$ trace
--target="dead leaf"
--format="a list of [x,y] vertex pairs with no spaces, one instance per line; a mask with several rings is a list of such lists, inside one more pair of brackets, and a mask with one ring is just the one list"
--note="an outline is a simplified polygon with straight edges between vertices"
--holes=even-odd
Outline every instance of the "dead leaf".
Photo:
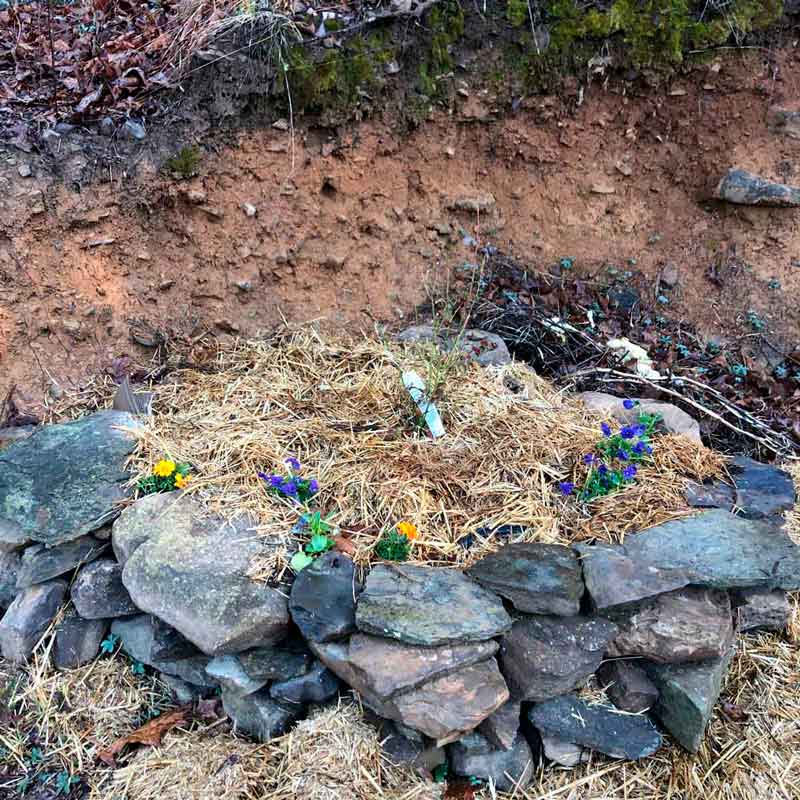
[[90,106],[98,101],[101,97],[104,89],[101,87],[84,96],[77,105],[75,109],[76,113],[80,114],[85,112]]
[[474,789],[469,780],[448,780],[446,789],[443,796],[443,800],[474,800],[475,793]]
[[749,713],[735,703],[726,701],[722,703],[722,711],[724,715],[732,721],[737,722],[746,722],[749,718]]
[[354,556],[356,552],[356,547],[350,539],[342,535],[337,535],[334,540],[334,548],[340,552],[352,556]]
[[99,752],[98,757],[102,762],[112,767],[116,767],[116,756],[129,744],[140,744],[152,746],[159,746],[163,736],[170,730],[188,721],[191,713],[191,706],[187,705],[170,712],[158,716],[126,736],[119,738],[108,748]]

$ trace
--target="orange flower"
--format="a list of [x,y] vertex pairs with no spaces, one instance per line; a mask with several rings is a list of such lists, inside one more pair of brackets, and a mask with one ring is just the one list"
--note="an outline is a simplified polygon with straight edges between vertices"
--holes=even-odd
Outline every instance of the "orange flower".
[[181,489],[185,489],[191,478],[190,474],[185,476],[180,473],[176,473],[174,480],[176,488]]
[[396,530],[410,541],[417,539],[419,535],[417,528],[413,523],[404,521],[396,524]]

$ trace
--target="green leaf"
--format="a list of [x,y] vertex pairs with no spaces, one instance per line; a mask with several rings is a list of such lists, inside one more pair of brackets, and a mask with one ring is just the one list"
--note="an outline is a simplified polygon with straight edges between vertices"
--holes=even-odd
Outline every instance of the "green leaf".
[[109,654],[113,652],[116,647],[118,640],[118,636],[112,633],[102,642],[100,648],[103,653]]
[[323,533],[315,533],[311,538],[305,549],[308,554],[318,554],[323,553],[330,549],[333,545],[333,542]]
[[39,747],[33,747],[30,752],[29,761],[34,765],[44,762],[44,755],[42,751]]
[[132,670],[133,674],[138,675],[145,675],[145,665],[138,661],[134,661],[132,665]]
[[303,569],[313,563],[314,559],[302,551],[298,551],[292,558],[290,562],[290,567],[295,573],[299,573]]

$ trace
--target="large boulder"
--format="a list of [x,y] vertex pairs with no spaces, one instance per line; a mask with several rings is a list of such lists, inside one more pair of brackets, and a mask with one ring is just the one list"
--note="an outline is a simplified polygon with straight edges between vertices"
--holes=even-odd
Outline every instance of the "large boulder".
[[251,561],[266,550],[257,535],[255,522],[244,518],[227,521],[215,515],[205,515],[199,503],[185,495],[172,506],[170,514],[153,518],[151,535],[130,554],[123,569],[122,581],[137,607],[164,620],[205,653],[212,656],[240,652],[246,649],[272,644],[285,637],[289,625],[288,602],[278,590],[248,578]]
[[457,570],[401,565],[378,565],[369,574],[364,592],[359,597],[356,612],[357,627],[364,632],[426,646],[486,640],[505,633],[511,627],[511,620],[500,599]]
[[184,497],[183,493],[178,491],[163,493],[156,493],[144,496],[125,508],[114,522],[112,529],[112,546],[118,562],[124,567],[128,559],[138,547],[160,531],[184,524],[187,513],[187,502],[180,502]]
[[513,543],[505,546],[480,560],[467,573],[486,588],[507,599],[521,612],[570,616],[578,615],[584,590],[580,564],[574,551],[567,547],[555,544]]
[[738,168],[732,168],[720,180],[714,191],[714,198],[732,203],[751,206],[794,207],[800,206],[800,188],[768,180],[754,174]]
[[0,541],[19,545],[33,540],[51,547],[72,540],[98,529],[118,515],[118,502],[130,494],[126,484],[130,476],[125,469],[126,459],[134,449],[135,441],[129,430],[140,426],[132,414],[116,411],[100,411],[73,422],[42,427],[31,436],[0,451]]
[[733,646],[723,657],[692,664],[679,665],[669,664],[647,664],[648,675],[660,691],[660,698],[653,711],[663,725],[684,748],[695,753],[699,750],[721,688],[723,679],[733,654]]
[[21,563],[21,555],[17,552],[0,552],[0,610],[5,609],[11,604],[18,593],[17,585],[17,581]]
[[21,589],[59,577],[72,570],[83,563],[88,563],[99,557],[107,547],[107,544],[98,540],[91,535],[87,535],[51,548],[37,544],[26,548],[22,555],[17,581],[17,588]]
[[305,638],[310,641],[324,642],[344,637],[356,630],[355,617],[356,600],[362,588],[356,576],[353,561],[347,556],[336,551],[330,551],[317,559],[297,575],[292,586],[289,605],[289,609],[293,620]]
[[119,617],[141,613],[122,584],[122,569],[114,558],[103,558],[86,565],[78,573],[71,587],[71,599],[79,615],[85,619],[98,619]]
[[490,741],[479,733],[473,732],[450,746],[449,751],[451,769],[458,776],[473,777],[492,782],[498,791],[524,790],[530,783],[533,776],[533,759],[529,745],[522,735],[518,734],[509,749],[496,749]]
[[544,735],[554,736],[561,740],[593,749],[615,758],[637,760],[655,753],[662,745],[662,738],[651,722],[644,716],[622,713],[611,707],[598,704],[591,705],[572,695],[557,697],[535,705],[528,712],[530,723]]
[[252,694],[244,695],[224,689],[222,695],[223,709],[233,722],[235,730],[245,733],[260,741],[266,742],[286,732],[292,721],[296,718],[297,708],[280,703],[271,698],[266,689]]
[[84,620],[72,611],[65,616],[56,629],[53,651],[53,662],[55,667],[60,670],[78,667],[93,660],[100,653],[100,646],[108,631],[110,623],[107,619]]
[[605,649],[618,633],[618,627],[606,619],[581,617],[554,617],[540,616],[520,619],[503,639],[501,646],[501,665],[514,698],[527,701],[541,701],[578,688],[600,665]]
[[639,656],[661,663],[683,663],[722,656],[729,649],[733,636],[733,624],[729,594],[723,591],[696,587],[686,587],[648,600],[626,613],[616,614],[612,617],[621,630],[606,650],[609,656]]
[[38,584],[19,593],[9,607],[0,621],[0,652],[4,658],[18,664],[23,663],[29,658],[37,644],[55,617],[64,601],[67,590],[67,584],[59,579],[46,583]]

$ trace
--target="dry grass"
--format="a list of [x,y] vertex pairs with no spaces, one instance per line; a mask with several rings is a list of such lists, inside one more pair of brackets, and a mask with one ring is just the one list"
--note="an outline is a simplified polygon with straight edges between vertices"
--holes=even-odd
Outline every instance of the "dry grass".
[[457,540],[481,528],[515,523],[529,528],[521,540],[567,543],[594,535],[615,541],[631,530],[646,527],[686,513],[680,494],[686,476],[701,477],[720,472],[723,462],[718,455],[681,437],[659,437],[654,462],[640,469],[640,481],[617,495],[597,502],[591,518],[558,494],[557,481],[581,478],[581,455],[591,450],[599,435],[599,419],[519,364],[492,371],[465,363],[454,363],[438,406],[448,435],[436,441],[415,432],[409,401],[400,381],[401,370],[412,368],[424,376],[437,372],[436,356],[423,347],[404,349],[370,341],[343,342],[325,339],[306,329],[262,343],[243,343],[218,355],[214,370],[179,372],[169,384],[155,387],[155,417],[143,435],[135,464],[143,475],[164,455],[192,464],[197,477],[192,488],[217,512],[254,514],[266,534],[290,529],[298,513],[288,504],[268,495],[256,473],[279,471],[286,456],[298,456],[306,476],[318,478],[322,488],[317,503],[356,544],[358,561],[367,562],[380,533],[403,519],[413,522],[421,533],[412,558],[429,563],[469,563],[496,545],[477,536],[475,546],[466,551]]

